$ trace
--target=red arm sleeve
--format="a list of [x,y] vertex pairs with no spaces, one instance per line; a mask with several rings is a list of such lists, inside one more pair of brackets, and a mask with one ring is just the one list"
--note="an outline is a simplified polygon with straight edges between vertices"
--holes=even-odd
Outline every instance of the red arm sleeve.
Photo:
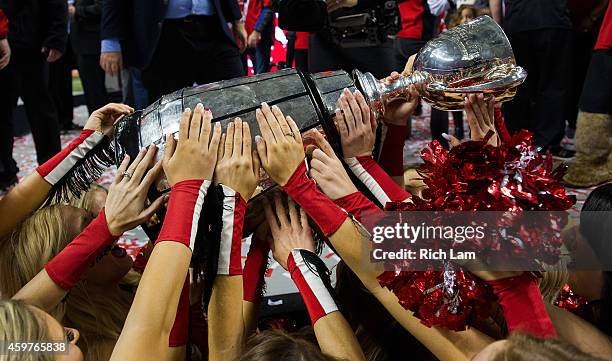
[[8,19],[4,13],[2,9],[0,9],[0,39],[4,39],[8,36],[9,24]]
[[486,282],[491,285],[501,307],[507,324],[508,332],[518,331],[530,334],[537,337],[546,338],[554,338],[556,335],[556,331],[548,314],[543,300],[534,276],[530,273],[526,272],[519,276],[501,279]]

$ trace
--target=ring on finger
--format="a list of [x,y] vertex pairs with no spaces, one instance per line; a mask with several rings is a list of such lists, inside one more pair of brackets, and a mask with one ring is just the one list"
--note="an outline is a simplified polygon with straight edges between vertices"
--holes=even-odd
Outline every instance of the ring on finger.
[[132,176],[129,172],[125,171],[123,173],[123,177],[128,178],[126,179],[131,179],[131,175]]

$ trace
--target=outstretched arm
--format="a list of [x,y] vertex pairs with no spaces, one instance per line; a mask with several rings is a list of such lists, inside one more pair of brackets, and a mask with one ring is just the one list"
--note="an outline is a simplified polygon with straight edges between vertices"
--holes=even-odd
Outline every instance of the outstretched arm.
[[[374,196],[379,204],[383,207],[390,201],[403,201],[410,198],[410,194],[400,187],[378,163],[373,159],[372,155],[375,139],[375,135],[377,124],[373,115],[362,94],[358,91],[352,93],[345,89],[338,101],[338,109],[335,116],[335,123],[341,138],[344,160],[353,174]],[[399,142],[398,149],[390,150],[388,146],[386,151],[397,155],[393,158],[401,163],[402,156],[403,142]],[[402,164],[396,164],[390,168],[403,168]],[[395,170],[396,174],[403,172]],[[398,144],[397,140],[391,143]]]
[[[146,153],[142,151],[128,169],[128,156],[119,168],[117,175],[110,187],[105,206],[100,213],[88,226],[57,255],[31,280],[12,298],[25,300],[29,304],[35,305],[46,311],[50,311],[66,296],[67,292],[79,282],[81,277],[87,270],[92,262],[103,252],[105,248],[111,246],[119,237],[124,232],[146,221],[162,203],[163,198],[159,198],[145,209],[146,194],[148,189],[157,177],[161,170],[161,163],[158,163],[147,172],[154,162],[156,149],[153,145]],[[131,178],[122,177],[124,171],[132,174]]]
[[59,181],[82,159],[97,145],[103,140],[105,135],[111,134],[114,123],[118,117],[133,112],[132,108],[126,105],[110,103],[92,113],[79,137],[72,142],[54,157],[40,166],[31,174],[18,184],[5,196],[0,201],[0,243],[14,229],[17,224],[28,217],[43,204],[52,188]]
[[190,110],[185,111],[181,119],[178,146],[173,136],[169,138],[163,162],[165,172],[172,189],[165,219],[155,247],[148,262],[123,329],[112,353],[111,360],[167,360],[169,355],[168,341],[191,258],[193,245],[203,200],[212,179],[217,157],[217,150],[221,134],[220,125],[211,130],[211,114],[203,114],[203,109],[199,105],[192,114]]
[[[365,286],[405,328],[442,360],[468,360],[488,344],[492,340],[474,329],[460,332],[424,327],[418,319],[400,305],[397,298],[392,292],[382,288],[375,278],[382,271],[363,267],[363,260],[368,258],[367,250],[370,246],[369,236],[360,224],[354,222],[337,206],[318,189],[313,181],[307,177],[302,142],[294,121],[289,117],[285,118],[278,108],[263,106],[264,118],[257,119],[263,137],[258,138],[258,151],[262,159],[262,164],[272,179],[282,186],[283,190],[297,203],[301,206],[332,244],[339,255],[356,274]],[[290,138],[287,134],[293,134]]]
[[217,275],[215,279],[208,309],[209,329],[209,360],[234,360],[239,357],[244,341],[244,321],[242,313],[243,291],[243,274],[241,259],[241,250],[242,232],[246,207],[246,200],[253,194],[258,180],[259,164],[251,149],[251,134],[248,124],[237,118],[228,125],[227,132],[223,136],[218,154],[218,162],[215,173],[215,183],[221,188],[224,195],[222,209],[222,227]]
[[275,205],[274,210],[266,202],[265,209],[266,217],[271,230],[273,241],[271,245],[274,257],[284,269],[288,270],[305,303],[312,322],[317,340],[322,352],[335,358],[345,360],[365,360],[362,350],[349,324],[339,310],[334,297],[330,279],[330,273],[324,263],[314,252],[314,242],[307,216],[303,209],[298,210],[294,202],[288,198],[288,207],[284,206],[281,198],[277,195],[274,201]]

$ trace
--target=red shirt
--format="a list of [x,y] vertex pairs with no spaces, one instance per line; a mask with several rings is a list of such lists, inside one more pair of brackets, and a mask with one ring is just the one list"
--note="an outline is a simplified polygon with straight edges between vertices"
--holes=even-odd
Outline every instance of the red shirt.
[[0,39],[3,39],[7,37],[9,28],[8,21],[8,20],[4,13],[2,9],[0,9]]
[[610,2],[607,9],[599,34],[595,47],[595,50],[606,49],[612,49],[612,2]]
[[261,14],[263,6],[270,7],[271,5],[269,0],[249,0],[248,2],[245,19],[245,26],[247,34],[251,34],[255,30],[257,22]]
[[308,49],[309,45],[309,33],[307,32],[296,32],[296,36],[295,49],[301,50]]
[[437,18],[431,14],[427,5],[426,0],[406,0],[398,4],[400,15],[402,28],[396,35],[397,37],[402,38],[422,40],[428,41],[435,35],[438,24]]

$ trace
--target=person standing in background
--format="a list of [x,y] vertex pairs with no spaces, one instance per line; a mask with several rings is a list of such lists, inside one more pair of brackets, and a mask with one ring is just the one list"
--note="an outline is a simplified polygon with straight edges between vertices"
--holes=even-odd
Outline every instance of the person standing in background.
[[309,32],[296,32],[295,49],[295,68],[299,69],[303,71],[308,71],[308,54],[309,36]]
[[[397,34],[394,43],[394,57],[396,69],[404,69],[406,63],[410,57],[415,54],[431,39],[437,34],[437,29],[439,22],[439,16],[443,14],[448,8],[449,4],[447,0],[406,0],[398,4],[400,13],[402,28]],[[431,115],[430,124],[432,139],[437,140],[444,146],[448,146],[448,142],[442,135],[448,132],[449,127],[448,112],[442,111],[432,108]]]
[[[329,26],[327,26],[321,30],[311,33],[309,37],[309,46],[308,67],[310,72],[315,73],[325,71],[342,69],[350,73],[355,69],[371,73],[379,79],[387,76],[396,69],[393,58],[392,41],[387,39],[379,44],[375,44],[343,46],[335,39]],[[340,17],[354,15],[373,8],[384,5],[385,0],[326,0],[329,17],[331,21]],[[403,64],[400,69],[404,68]]]
[[573,26],[572,34],[573,50],[571,54],[572,58],[572,68],[571,77],[570,98],[567,104],[567,127],[565,132],[565,136],[561,143],[562,149],[557,153],[557,157],[564,159],[569,159],[573,157],[575,153],[574,137],[576,128],[576,121],[578,114],[580,97],[586,74],[590,61],[593,48],[597,39],[599,29],[609,0],[568,0],[568,7]]
[[[242,76],[244,72],[240,55],[246,48],[247,37],[239,6],[236,0],[135,0],[130,2],[119,0],[102,0],[101,46],[100,65],[110,75],[117,75],[125,62],[127,66],[142,70],[142,80],[149,94],[149,99],[155,100],[166,94],[195,83],[202,84]],[[228,27],[228,22],[232,22],[232,28]]]
[[273,44],[275,27],[274,20],[275,15],[271,7],[270,0],[248,0],[245,13],[245,27],[248,35],[246,52],[242,55],[245,74],[248,70],[247,61],[247,55],[252,59],[254,74],[258,74],[268,72],[270,68],[270,62],[271,48]]
[[12,156],[13,148],[13,133],[12,122],[13,112],[17,104],[17,98],[22,97],[35,144],[38,164],[42,164],[61,150],[57,111],[49,93],[48,82],[48,64],[57,61],[65,50],[67,34],[67,5],[65,0],[0,0],[0,8],[3,9],[9,21],[8,41],[11,51],[10,63],[0,71],[0,135],[0,188],[5,189],[17,182],[18,167]]
[[72,70],[76,68],[73,49],[70,41],[72,27],[70,10],[75,0],[67,0],[68,10],[66,14],[67,18],[67,31],[68,37],[65,49],[61,58],[49,65],[49,81],[50,93],[56,107],[61,131],[67,131],[81,129],[81,127],[73,123],[74,115],[73,90],[72,83]]
[[105,74],[103,69],[99,66],[100,50],[100,29],[102,8],[101,6],[102,0],[75,0],[74,5],[68,6],[72,21],[70,38],[76,59],[82,84],[87,107],[90,114],[95,110],[100,108],[109,102],[109,96],[106,89],[105,82]]
[[589,187],[612,180],[612,1],[608,6],[590,62],[580,100],[576,132],[576,157],[563,179],[566,184],[575,187]]
[[501,0],[490,0],[490,7],[495,20],[502,24],[512,46],[517,64],[525,68],[529,75],[523,85],[518,88],[517,94],[513,101],[505,103],[503,109],[507,126],[510,131],[527,129],[533,132],[535,144],[545,151],[550,149],[553,153],[558,152],[565,131],[566,105],[569,99],[571,84],[570,77],[571,71],[571,32],[572,26],[566,0],[505,0],[505,13],[502,20]]

